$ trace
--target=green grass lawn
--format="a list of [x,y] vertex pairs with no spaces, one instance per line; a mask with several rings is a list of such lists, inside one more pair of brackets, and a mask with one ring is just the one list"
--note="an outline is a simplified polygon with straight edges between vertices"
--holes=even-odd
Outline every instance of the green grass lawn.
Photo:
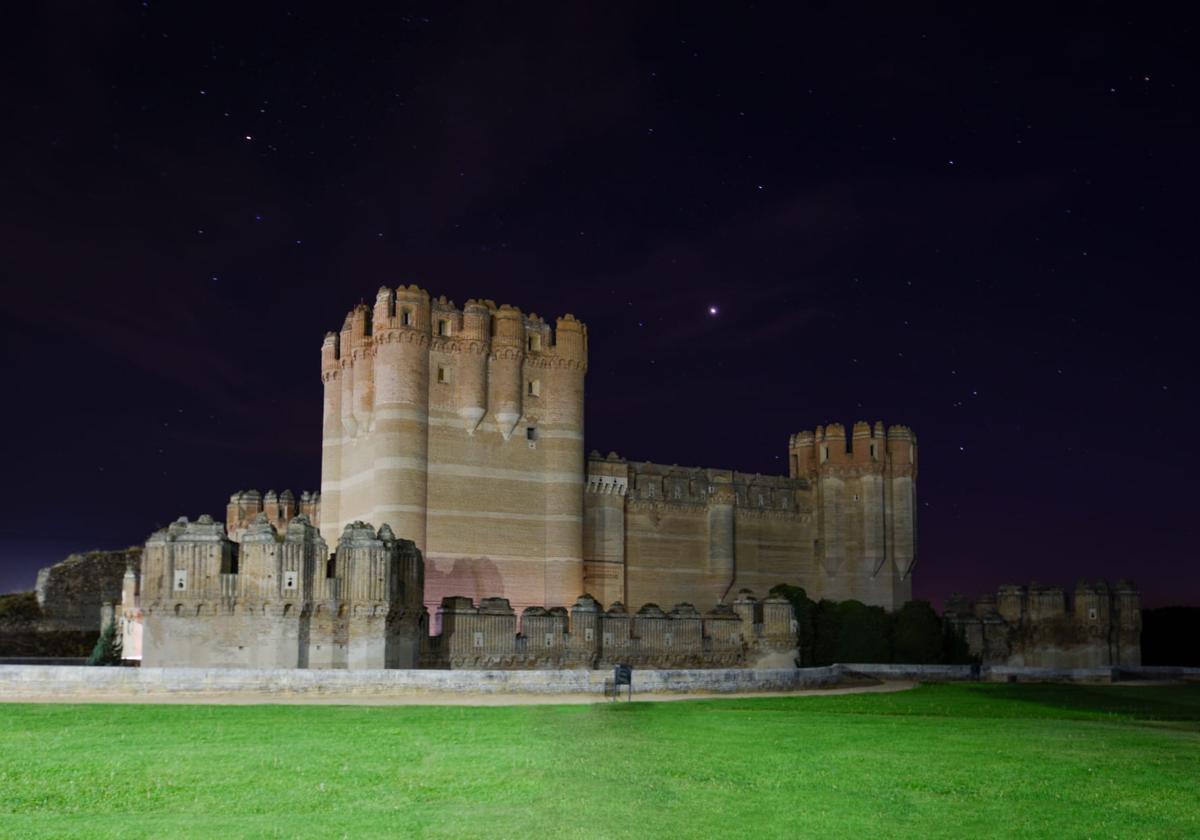
[[1200,687],[938,685],[903,693],[584,706],[453,707],[92,705],[0,705],[0,835],[7,837],[483,836],[532,838],[689,836],[693,837],[906,836],[1200,837]]

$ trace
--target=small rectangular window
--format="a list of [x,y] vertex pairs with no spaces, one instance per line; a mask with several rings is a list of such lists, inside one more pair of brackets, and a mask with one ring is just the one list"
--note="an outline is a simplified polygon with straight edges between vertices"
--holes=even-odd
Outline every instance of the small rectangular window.
[[535,380],[529,380],[527,384],[527,396],[537,397],[540,396],[540,380],[533,379]]
[[408,326],[412,325],[412,314],[411,310],[406,308],[402,310],[401,315],[401,325]]
[[437,323],[438,328],[436,333],[440,336],[445,337],[450,335],[450,326],[448,321],[444,319],[439,319]]
[[534,352],[540,352],[541,348],[541,335],[529,335],[527,342],[528,350]]
[[439,365],[437,368],[437,376],[436,381],[440,384],[448,384],[450,381],[450,375],[449,370],[446,366]]
[[537,430],[535,426],[530,426],[526,428],[527,440],[533,442],[537,440]]

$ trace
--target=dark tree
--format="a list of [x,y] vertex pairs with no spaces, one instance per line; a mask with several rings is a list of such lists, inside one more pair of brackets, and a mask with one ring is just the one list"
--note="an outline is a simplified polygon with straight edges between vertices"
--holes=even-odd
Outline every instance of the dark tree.
[[938,664],[944,660],[944,634],[942,621],[927,601],[915,600],[907,603],[893,615],[893,639],[892,662],[910,664]]
[[838,603],[839,627],[835,661],[846,663],[885,663],[891,661],[890,621],[883,607],[868,606],[857,600],[848,600]]
[[841,620],[838,602],[823,599],[815,605],[813,612],[814,637],[813,642],[813,665],[822,666],[832,664],[837,657]]
[[116,665],[121,664],[121,650],[122,644],[114,621],[109,621],[100,635],[92,652],[88,658],[86,664],[95,666]]

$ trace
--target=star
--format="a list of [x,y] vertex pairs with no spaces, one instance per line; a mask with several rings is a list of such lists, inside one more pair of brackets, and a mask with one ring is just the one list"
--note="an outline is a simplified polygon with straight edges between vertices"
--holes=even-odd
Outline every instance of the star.
[[718,306],[714,305],[710,305],[708,308],[708,312],[710,316],[716,316],[719,314],[719,310]]

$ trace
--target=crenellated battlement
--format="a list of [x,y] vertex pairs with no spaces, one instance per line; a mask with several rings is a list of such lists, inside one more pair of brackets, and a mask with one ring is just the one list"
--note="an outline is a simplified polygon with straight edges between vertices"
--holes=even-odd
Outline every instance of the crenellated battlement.
[[547,365],[554,362],[587,366],[587,328],[570,313],[556,319],[554,328],[536,313],[523,314],[517,307],[488,300],[469,299],[461,309],[444,296],[432,298],[426,290],[411,284],[393,289],[385,286],[378,289],[373,306],[358,304],[347,313],[340,332],[328,332],[322,344],[322,371],[334,373],[367,353],[354,352],[377,344],[403,340],[418,341],[426,339],[434,349],[450,353],[485,352],[505,357],[538,359]]
[[814,432],[803,431],[793,434],[789,440],[789,474],[794,477],[808,476],[832,469],[852,468],[856,471],[879,469],[910,472],[915,478],[916,464],[916,437],[908,427],[895,424],[886,430],[882,421],[876,421],[873,426],[865,421],[858,421],[853,426],[848,440],[845,427],[839,423],[818,426]]
[[231,494],[226,511],[227,535],[235,542],[241,542],[242,536],[260,514],[265,515],[266,521],[279,531],[286,530],[290,521],[302,513],[310,523],[320,526],[320,492],[303,491],[298,500],[292,492],[286,489],[278,494],[272,489],[263,494],[256,490],[243,490]]
[[720,469],[659,464],[651,462],[629,462],[614,453],[604,456],[592,451],[588,459],[588,490],[593,493],[610,492],[615,487],[632,501],[678,503],[705,506],[717,499],[724,504],[726,498],[740,508],[755,508],[786,511],[798,510],[796,503],[800,496],[811,488],[808,480]]
[[789,666],[795,661],[796,623],[792,606],[785,598],[771,597],[761,602],[743,589],[733,607],[720,604],[703,614],[690,603],[677,603],[668,613],[654,603],[645,604],[632,616],[618,600],[607,611],[589,594],[580,595],[571,608],[530,606],[518,614],[505,598],[484,598],[477,606],[470,598],[459,596],[444,597],[437,613],[438,634],[430,638],[421,658],[424,668],[608,668],[618,663],[651,668],[752,666],[762,661]]

